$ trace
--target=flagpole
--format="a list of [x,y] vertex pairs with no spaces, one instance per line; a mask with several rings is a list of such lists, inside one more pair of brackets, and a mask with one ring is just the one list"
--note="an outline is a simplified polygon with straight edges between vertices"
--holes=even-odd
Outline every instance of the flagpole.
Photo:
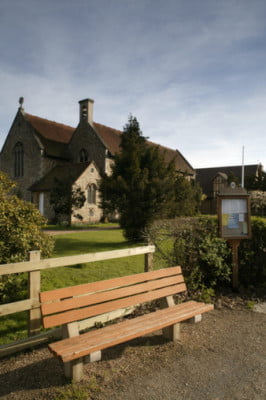
[[242,174],[241,187],[244,188],[244,145],[242,148]]

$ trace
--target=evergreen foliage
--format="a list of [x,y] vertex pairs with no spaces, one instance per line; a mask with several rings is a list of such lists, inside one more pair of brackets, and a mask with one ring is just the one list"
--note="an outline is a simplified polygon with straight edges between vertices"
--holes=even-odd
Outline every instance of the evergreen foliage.
[[266,222],[264,218],[253,217],[251,220],[251,229],[252,235],[251,239],[242,240],[239,249],[239,260],[240,266],[239,273],[239,277],[241,284],[250,289],[260,296],[266,296]]
[[[69,226],[71,224],[71,215],[77,210],[83,207],[86,199],[84,191],[78,186],[73,184],[71,179],[60,180],[55,178],[53,187],[50,193],[50,203],[53,207],[55,214],[55,218],[57,223],[65,220]],[[77,213],[76,217],[80,217]]]
[[[137,119],[131,115],[128,122],[125,126],[121,138],[121,151],[116,155],[110,176],[104,175],[101,182],[100,191],[102,200],[101,204],[106,217],[113,213],[118,213],[120,219],[120,223],[127,239],[137,241],[143,241],[146,227],[150,225],[155,219],[172,216],[174,214],[191,213],[191,209],[196,209],[198,189],[193,191],[191,184],[177,174],[175,170],[175,162],[166,163],[164,160],[164,155],[159,148],[150,144],[142,134]],[[191,200],[194,195],[193,205],[191,208]]]
[[254,175],[250,175],[245,177],[245,186],[250,193],[251,195],[251,205],[252,215],[265,216],[266,214],[266,174],[263,170],[259,170],[258,176]]
[[245,187],[250,191],[266,191],[266,172],[259,170],[258,176],[254,175],[246,176],[245,179]]
[[171,213],[169,217],[188,216],[192,216],[198,214],[203,194],[199,183],[194,181],[195,180],[189,181],[185,176],[181,175],[177,175],[175,181],[175,203]]

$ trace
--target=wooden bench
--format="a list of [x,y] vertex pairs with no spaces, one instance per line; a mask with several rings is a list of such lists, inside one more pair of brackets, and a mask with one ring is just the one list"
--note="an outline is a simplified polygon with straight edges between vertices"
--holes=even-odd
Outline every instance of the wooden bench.
[[[201,318],[201,314],[213,309],[213,305],[191,301],[175,304],[173,295],[186,291],[186,287],[180,266],[153,271],[60,289],[40,293],[41,310],[43,319],[43,327],[48,328],[63,325],[64,338],[59,341],[49,344],[49,349],[63,361],[66,376],[78,381],[82,378],[84,361],[97,361],[101,359],[101,350],[162,329],[165,336],[171,340],[179,339],[180,322],[185,320],[192,319],[197,323]],[[108,324],[101,328],[88,331],[80,335],[80,330],[85,327],[84,320],[96,326],[98,322],[105,322],[133,312],[137,306],[160,298],[161,309],[131,318],[125,318],[120,322]]]

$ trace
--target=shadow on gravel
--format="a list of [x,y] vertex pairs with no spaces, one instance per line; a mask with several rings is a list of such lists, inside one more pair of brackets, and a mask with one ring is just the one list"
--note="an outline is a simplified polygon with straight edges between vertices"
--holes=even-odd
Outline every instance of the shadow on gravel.
[[64,385],[67,381],[63,375],[63,371],[58,361],[54,358],[48,358],[46,359],[32,363],[32,364],[16,368],[16,362],[14,362],[14,369],[8,372],[0,374],[0,396],[6,396],[9,394],[21,391],[39,389],[47,388],[52,386],[56,387]]
[[[63,387],[71,382],[64,376],[63,365],[59,360],[52,356],[36,362],[37,361],[30,362],[31,353],[25,353],[25,358],[20,355],[17,359],[10,357],[9,359],[12,364],[12,369],[7,372],[0,373],[0,397],[11,395],[17,392],[38,390],[50,388],[56,388]],[[102,357],[102,361],[109,361],[119,359],[125,351],[128,346],[132,348],[151,347],[168,342],[162,335],[152,335],[133,340],[110,348],[103,351]],[[21,366],[24,361],[26,365]],[[100,369],[103,364],[99,364]],[[89,379],[89,375],[85,378]]]

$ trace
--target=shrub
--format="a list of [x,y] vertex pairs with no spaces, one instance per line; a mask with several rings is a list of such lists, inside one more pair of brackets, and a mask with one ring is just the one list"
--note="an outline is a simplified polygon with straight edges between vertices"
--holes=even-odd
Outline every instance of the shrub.
[[265,295],[266,291],[266,223],[265,219],[253,217],[251,221],[251,227],[252,235],[251,239],[241,241],[239,249],[239,262],[240,266],[239,273],[239,278],[240,282],[243,286],[247,288],[251,288],[259,295]]
[[[53,248],[53,239],[40,230],[46,221],[32,204],[24,201],[11,193],[15,185],[4,173],[0,172],[0,264],[12,263],[27,260],[29,251],[34,250],[40,250],[43,257],[47,257],[51,255]],[[16,274],[11,276],[3,276],[0,280],[0,301],[14,300],[14,295],[19,292],[25,290],[25,280]]]
[[260,191],[256,190],[258,191],[252,191],[251,194],[251,205],[252,215],[262,216],[266,215],[266,192],[264,191]]
[[214,292],[214,290],[229,282],[230,276],[230,250],[224,240],[217,237],[217,219],[211,218],[180,218],[169,221],[162,221],[157,223],[149,230],[148,235],[149,240],[155,244],[161,259],[165,262],[167,266],[176,265],[181,265],[187,284],[190,294],[197,292],[202,296],[210,297]]

